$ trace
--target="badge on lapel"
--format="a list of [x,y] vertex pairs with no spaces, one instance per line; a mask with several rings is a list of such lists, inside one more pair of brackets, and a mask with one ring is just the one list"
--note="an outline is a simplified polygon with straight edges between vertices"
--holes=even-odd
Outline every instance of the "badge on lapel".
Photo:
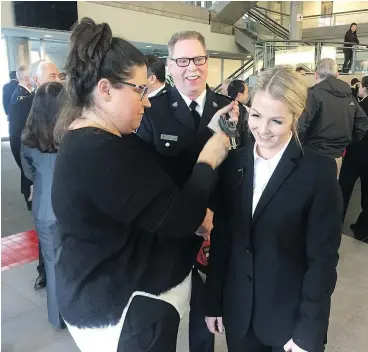
[[218,104],[215,102],[213,102],[213,107],[216,108],[218,107]]
[[178,102],[174,102],[172,105],[172,107],[177,108],[178,106]]

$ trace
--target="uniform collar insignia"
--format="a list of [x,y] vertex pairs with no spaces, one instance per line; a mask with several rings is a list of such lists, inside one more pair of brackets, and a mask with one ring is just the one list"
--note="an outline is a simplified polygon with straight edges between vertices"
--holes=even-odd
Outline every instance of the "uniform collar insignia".
[[179,107],[178,106],[178,102],[175,102],[171,105],[175,108]]
[[215,102],[213,102],[213,107],[217,108],[218,106],[219,105]]

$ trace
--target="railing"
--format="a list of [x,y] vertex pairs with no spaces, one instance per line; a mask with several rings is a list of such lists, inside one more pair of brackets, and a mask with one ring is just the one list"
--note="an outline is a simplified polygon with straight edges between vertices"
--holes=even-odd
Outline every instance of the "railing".
[[354,22],[357,23],[367,23],[368,13],[368,6],[367,9],[349,11],[332,13],[333,14],[320,14],[316,15],[304,16],[303,21],[303,29],[309,28],[324,27],[328,26],[345,25],[349,25]]
[[[344,50],[352,50],[353,55],[351,69],[351,73],[368,73],[368,44],[353,45],[356,43],[316,41],[318,42],[308,43],[310,45],[302,45],[306,43],[300,41],[263,41],[255,43],[255,52],[262,50],[264,61],[264,68],[273,67],[269,65],[290,64],[298,66],[303,65],[313,71],[315,70],[316,64],[321,58],[332,58],[336,60],[340,70],[342,70],[344,61]],[[344,47],[344,44],[352,45],[352,47]]]
[[[255,42],[255,46],[254,50],[253,59],[248,61],[232,74],[225,79],[232,80],[239,78],[247,82],[248,78],[253,74],[255,74],[262,68],[266,69],[278,65],[283,65],[288,64],[296,67],[301,66],[305,68],[307,73],[315,72],[317,62],[323,58],[330,58],[335,59],[339,67],[340,72],[344,62],[344,56],[343,49],[352,50],[353,54],[351,69],[349,73],[356,74],[368,74],[368,44],[355,45],[347,42],[335,42],[319,41],[306,44],[304,41],[284,41],[271,40],[267,41],[261,41]],[[217,91],[221,88],[221,83],[213,89]],[[353,47],[344,47],[344,44],[353,45]],[[345,72],[341,72],[343,75]]]
[[[264,27],[273,34],[282,39],[288,39],[289,37],[289,31],[275,20],[268,16],[262,11],[261,12],[260,8],[256,7],[257,8],[250,9],[245,15],[245,17],[247,17],[258,23]],[[255,30],[259,33],[259,28]]]

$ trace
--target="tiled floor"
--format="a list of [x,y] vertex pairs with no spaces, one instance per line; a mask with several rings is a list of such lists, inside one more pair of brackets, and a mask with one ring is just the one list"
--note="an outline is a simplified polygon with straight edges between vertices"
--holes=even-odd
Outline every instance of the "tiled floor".
[[25,232],[5,237],[1,239],[1,270],[3,271],[17,266],[25,263],[29,263],[38,259],[38,240],[37,235],[35,230]]
[[[2,315],[1,319],[2,325],[2,334],[1,351],[6,352],[79,352],[68,332],[64,330],[56,330],[47,323],[46,298],[46,291],[33,291],[33,284],[36,274],[36,262],[32,262],[2,272]],[[332,301],[332,309],[327,352],[368,352],[368,245],[343,235],[342,245],[340,251],[340,261],[338,269],[338,283]],[[182,322],[178,339],[178,352],[188,352],[187,316]],[[226,344],[223,337],[216,340],[216,352],[226,351]]]

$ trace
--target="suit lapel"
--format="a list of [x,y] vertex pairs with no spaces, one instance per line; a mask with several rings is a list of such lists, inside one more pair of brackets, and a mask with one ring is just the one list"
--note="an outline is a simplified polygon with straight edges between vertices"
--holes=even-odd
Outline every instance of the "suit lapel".
[[[253,225],[256,223],[263,211],[267,205],[271,200],[282,185],[292,172],[296,166],[295,159],[301,158],[301,151],[295,142],[293,138],[290,142],[281,159],[270,179],[258,203],[253,215],[252,224]],[[252,195],[253,193],[253,185],[252,187]],[[252,200],[253,202],[253,195]]]
[[219,103],[218,105],[216,94],[207,86],[206,91],[207,89],[206,95],[206,99],[203,112],[201,118],[199,129],[202,129],[208,125],[211,120],[213,116],[220,108]]
[[254,160],[252,144],[246,148],[247,150],[245,161],[246,165],[245,166],[245,175],[244,180],[241,191],[242,197],[242,211],[244,219],[245,231],[246,234],[250,234],[251,227],[252,223],[252,212],[253,194],[254,172]]
[[169,102],[170,106],[169,107],[173,112],[174,118],[180,122],[185,127],[190,130],[195,130],[194,120],[188,107],[183,99],[180,94],[175,87],[172,87],[168,92],[170,99],[169,97]]

